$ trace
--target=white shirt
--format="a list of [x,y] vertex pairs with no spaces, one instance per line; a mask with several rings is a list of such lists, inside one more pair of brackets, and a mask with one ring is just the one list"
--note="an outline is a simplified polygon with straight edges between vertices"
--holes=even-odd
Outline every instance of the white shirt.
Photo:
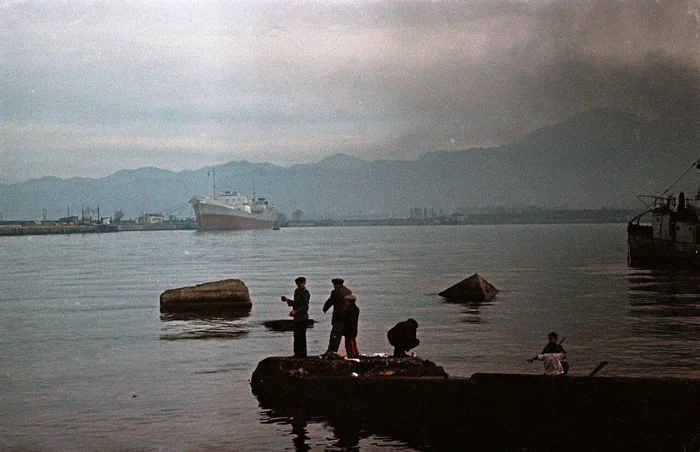
[[543,361],[544,365],[544,375],[553,376],[560,375],[564,373],[563,368],[560,361],[566,357],[566,353],[548,353],[546,354],[541,354],[536,357],[538,361]]

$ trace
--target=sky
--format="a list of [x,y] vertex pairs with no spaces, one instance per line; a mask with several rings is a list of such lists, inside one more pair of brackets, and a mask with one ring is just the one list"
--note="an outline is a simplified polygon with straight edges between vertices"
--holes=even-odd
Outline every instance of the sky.
[[616,108],[666,120],[675,126],[697,129],[700,116],[700,0],[581,0],[394,1],[390,0],[314,1],[159,0],[31,1],[0,0],[0,185],[43,177],[103,177],[119,170],[152,166],[176,172],[235,161],[269,162],[281,166],[314,162],[340,152],[368,160],[413,159],[430,151],[498,146],[516,141],[536,129],[594,108]]

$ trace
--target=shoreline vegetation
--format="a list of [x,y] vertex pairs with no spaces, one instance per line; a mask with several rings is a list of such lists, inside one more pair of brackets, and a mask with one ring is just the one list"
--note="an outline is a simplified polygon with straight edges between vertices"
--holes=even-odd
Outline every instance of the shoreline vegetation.
[[[639,210],[625,209],[588,209],[584,210],[543,210],[503,213],[479,213],[427,218],[350,219],[285,220],[279,225],[283,228],[292,227],[380,226],[454,225],[571,224],[602,223],[626,223],[637,214]],[[153,224],[130,221],[117,222],[110,224],[103,224],[87,220],[82,221],[78,224],[53,221],[0,221],[0,236],[38,235],[84,233],[100,233],[130,231],[197,230],[197,224],[192,218],[184,220],[169,220]]]

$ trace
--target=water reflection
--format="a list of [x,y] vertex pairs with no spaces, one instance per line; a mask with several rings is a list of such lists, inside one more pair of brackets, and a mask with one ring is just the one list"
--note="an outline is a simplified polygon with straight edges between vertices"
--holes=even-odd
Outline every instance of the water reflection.
[[672,362],[685,370],[700,369],[700,365],[696,363],[696,344],[700,337],[700,273],[686,270],[631,270],[628,277],[629,323],[632,332],[640,339],[649,338],[662,340],[663,355],[666,367]]
[[307,428],[308,420],[306,416],[293,417],[291,421],[292,429],[293,443],[296,451],[308,451],[312,449],[308,443],[310,439],[307,433]]
[[462,312],[465,316],[462,321],[469,324],[473,324],[477,325],[482,323],[481,312],[483,308],[486,308],[492,304],[495,299],[494,297],[481,300],[475,299],[458,299],[443,297],[441,297],[443,302],[447,304],[459,305],[463,306]]
[[161,313],[161,340],[202,339],[238,339],[248,335],[247,319],[250,313],[250,307],[233,311],[200,313],[196,312]]
[[309,440],[308,429],[316,425],[324,425],[324,431],[331,431],[334,438],[328,438],[326,450],[349,451],[363,450],[369,441],[376,448],[394,448],[425,451],[442,450],[455,439],[456,431],[452,422],[445,422],[444,412],[436,412],[433,406],[418,406],[415,400],[405,399],[404,403],[398,404],[388,401],[377,394],[369,395],[369,400],[360,394],[355,394],[358,398],[341,403],[342,397],[322,401],[303,398],[291,398],[284,394],[257,394],[261,410],[261,423],[272,423],[291,426],[291,435],[295,450],[309,450]]
[[310,415],[306,411],[298,409],[286,409],[283,408],[278,410],[274,409],[267,409],[261,413],[261,423],[266,424],[275,424],[290,425],[293,446],[295,451],[308,451],[312,449],[310,442],[310,438],[307,427],[310,421]]
[[700,273],[692,271],[670,270],[650,270],[646,271],[632,270],[629,275],[630,288],[630,292],[634,294],[642,294],[653,295],[657,297],[684,298],[696,298],[700,297]]
[[224,309],[218,308],[214,308],[194,310],[179,310],[175,311],[161,312],[161,321],[184,320],[200,320],[215,319],[236,320],[249,317],[252,309],[252,305],[247,305],[240,307],[227,307]]
[[[266,404],[264,409],[261,413],[261,424],[275,424],[291,426],[290,434],[294,450],[299,451],[308,451],[313,449],[309,429],[313,425],[323,425],[325,431],[331,430],[333,437],[323,450],[353,452],[362,450],[361,441],[373,437],[373,444],[377,449],[395,447],[408,450],[422,450],[429,451],[434,449],[428,445],[413,441],[405,441],[401,439],[401,433],[389,433],[381,429],[377,429],[377,423],[364,422],[364,417],[355,412],[343,413],[342,406],[331,412],[326,410],[308,409],[302,407],[279,404],[273,408],[267,408],[270,404]],[[404,430],[412,430],[411,425]]]

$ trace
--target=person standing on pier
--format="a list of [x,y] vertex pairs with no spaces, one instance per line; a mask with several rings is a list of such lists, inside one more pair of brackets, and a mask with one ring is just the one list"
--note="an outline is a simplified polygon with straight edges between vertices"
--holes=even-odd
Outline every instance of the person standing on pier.
[[343,317],[343,334],[345,342],[345,346],[348,358],[355,358],[359,357],[359,351],[356,339],[358,330],[359,312],[360,312],[359,308],[356,304],[356,295],[348,295],[344,297],[345,305]]
[[343,331],[342,321],[345,302],[345,297],[352,294],[351,290],[344,286],[344,280],[340,278],[335,278],[331,280],[333,287],[329,299],[324,303],[323,312],[326,313],[332,306],[333,312],[331,322],[331,331],[327,351],[322,355],[327,356],[333,353],[337,353],[342,339]]
[[285,296],[281,296],[281,300],[286,302],[292,309],[288,315],[293,318],[293,333],[294,341],[293,343],[294,357],[301,358],[307,356],[307,348],[306,333],[309,307],[310,297],[310,293],[306,287],[306,277],[299,277],[294,280],[297,287],[294,292],[293,299],[291,300]]

